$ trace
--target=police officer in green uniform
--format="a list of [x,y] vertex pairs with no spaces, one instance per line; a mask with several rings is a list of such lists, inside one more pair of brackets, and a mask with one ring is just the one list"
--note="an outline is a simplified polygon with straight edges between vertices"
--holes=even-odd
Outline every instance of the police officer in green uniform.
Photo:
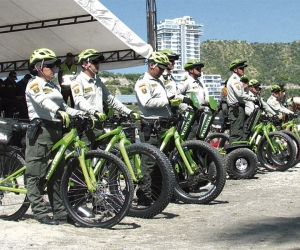
[[[148,71],[138,79],[135,85],[135,89],[138,107],[142,114],[142,118],[143,123],[140,129],[139,134],[141,141],[159,147],[160,145],[160,136],[167,130],[161,123],[161,128],[156,134],[152,133],[152,129],[159,118],[160,117],[172,117],[171,106],[176,106],[178,107],[181,102],[181,98],[176,98],[169,101],[164,85],[159,78],[169,65],[169,60],[167,56],[159,52],[153,52],[148,59]],[[144,179],[144,184],[140,185],[140,189],[137,193],[139,205],[150,205],[153,201],[151,197],[151,180],[150,176],[154,170],[154,166],[152,162],[147,162],[146,166],[143,165]]]
[[267,103],[276,113],[279,117],[281,120],[282,118],[282,113],[287,114],[294,114],[294,112],[285,107],[284,106],[279,100],[280,98],[280,93],[281,89],[279,85],[272,85],[271,88],[271,96],[268,98]]
[[[201,71],[205,64],[198,59],[190,59],[185,63],[184,68],[188,73],[188,77],[183,81],[179,83],[178,87],[179,91],[182,95],[184,95],[183,103],[187,103],[189,105],[193,104],[189,98],[190,96],[190,93],[194,92],[196,96],[200,105],[208,102],[208,97],[203,84],[200,80],[201,75]],[[192,127],[187,139],[189,140],[196,139],[197,122],[196,120]]]
[[255,97],[259,100],[258,101],[255,105],[255,103],[251,101],[246,101],[245,106],[245,112],[246,118],[244,132],[248,135],[247,138],[248,138],[251,131],[250,132],[247,128],[249,123],[251,119],[251,116],[253,112],[256,108],[262,108],[265,112],[266,113],[272,116],[276,115],[276,114],[268,104],[261,98],[260,93],[261,90],[260,83],[259,81],[255,79],[251,79],[248,84],[249,94],[250,97]]
[[[91,115],[93,115],[98,118],[98,120],[102,122],[107,118],[103,109],[103,104],[106,103],[110,107],[116,110],[121,113],[131,114],[134,118],[139,119],[139,114],[134,112],[128,108],[124,105],[112,95],[104,84],[99,77],[98,74],[100,62],[104,60],[103,54],[94,49],[87,49],[78,54],[78,64],[82,65],[82,70],[80,73],[72,83],[71,88],[75,104],[75,109],[81,110],[86,112]],[[95,128],[87,131],[86,135],[82,137],[82,140],[85,141],[90,148],[94,149],[95,138],[99,137],[103,132],[100,124],[96,123]]]
[[[62,138],[62,129],[63,123],[67,128],[70,122],[69,115],[75,115],[84,113],[66,106],[59,88],[51,81],[54,77],[56,66],[59,66],[60,62],[52,50],[45,48],[35,50],[31,55],[30,60],[30,70],[33,77],[28,84],[25,92],[29,118],[31,125],[27,132],[26,139],[26,149],[25,156],[26,164],[25,179],[26,177],[27,194],[35,219],[41,223],[52,225],[57,225],[67,219],[67,213],[62,202],[60,191],[60,184],[61,178],[64,168],[64,162],[62,161],[53,174],[48,184],[47,189],[49,199],[53,213],[53,218],[48,215],[48,211],[43,200],[43,187],[45,183],[45,177],[47,170],[48,161],[51,156],[51,148],[56,142]],[[58,120],[57,116],[62,118]]]
[[227,101],[229,109],[228,110],[228,117],[231,124],[230,128],[230,132],[229,143],[236,141],[245,140],[246,136],[244,132],[245,114],[245,101],[253,101],[257,102],[257,97],[251,97],[245,93],[243,84],[241,81],[240,77],[244,75],[244,69],[248,66],[244,63],[247,61],[240,59],[234,59],[230,64],[229,69],[233,72],[227,83]]

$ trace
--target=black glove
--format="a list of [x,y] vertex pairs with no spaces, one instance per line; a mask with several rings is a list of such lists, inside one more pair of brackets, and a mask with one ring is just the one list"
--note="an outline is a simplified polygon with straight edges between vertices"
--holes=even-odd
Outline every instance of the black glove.
[[293,118],[297,118],[299,116],[295,113],[291,115],[293,115]]
[[191,106],[193,106],[193,103],[191,99],[187,97],[184,97],[182,101],[182,103],[185,103]]
[[258,106],[260,106],[260,103],[258,99],[257,98],[254,100],[254,104]]

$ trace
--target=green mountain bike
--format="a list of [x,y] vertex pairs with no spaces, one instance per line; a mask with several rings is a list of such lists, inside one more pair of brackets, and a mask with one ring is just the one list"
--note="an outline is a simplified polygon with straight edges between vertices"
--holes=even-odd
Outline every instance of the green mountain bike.
[[[158,148],[146,143],[135,143],[135,134],[136,128],[135,121],[126,115],[115,116],[109,117],[105,123],[104,128],[105,133],[97,138],[96,139],[96,144],[100,148],[108,152],[112,152],[122,159],[126,165],[134,182],[135,194],[129,210],[128,215],[143,218],[151,218],[160,213],[166,208],[172,198],[175,182],[175,175],[169,160]],[[148,163],[155,165],[153,172],[149,175],[147,173]],[[144,196],[143,192],[147,192],[146,188],[150,189],[151,194],[148,194],[150,201]]]
[[[68,165],[63,175],[61,183],[61,192],[63,201],[68,214],[72,217],[74,221],[82,225],[90,227],[101,227],[106,228],[111,227],[120,222],[126,214],[130,206],[133,196],[133,182],[131,176],[124,163],[117,157],[110,153],[98,150],[87,152],[84,142],[80,141],[78,131],[83,131],[91,126],[91,121],[89,117],[77,116],[71,119],[70,125],[71,129],[67,134],[52,147],[51,151],[55,154],[49,163],[48,171],[45,177],[45,183],[44,187],[45,193],[47,184],[61,159],[65,157],[66,150],[71,143],[75,150],[67,156]],[[19,220],[26,212],[30,205],[27,198],[26,181],[24,177],[26,168],[23,156],[23,149],[19,149],[15,147],[2,147],[0,151],[0,218],[8,220]],[[94,216],[87,217],[82,214],[79,208],[83,206],[91,210]],[[95,171],[95,167],[94,163],[102,161],[102,165]]]
[[142,118],[141,121],[142,125],[141,129],[143,130],[148,125],[151,129],[153,134],[156,134],[159,129],[166,128],[167,130],[162,136],[160,150],[170,157],[169,158],[174,170],[177,182],[174,191],[175,196],[181,201],[188,203],[201,204],[210,202],[217,198],[224,188],[226,180],[226,172],[223,166],[221,157],[218,151],[213,147],[204,141],[194,140],[184,141],[178,131],[182,121],[185,119],[183,116],[179,115],[171,118],[165,118],[161,117],[153,123],[148,119]]

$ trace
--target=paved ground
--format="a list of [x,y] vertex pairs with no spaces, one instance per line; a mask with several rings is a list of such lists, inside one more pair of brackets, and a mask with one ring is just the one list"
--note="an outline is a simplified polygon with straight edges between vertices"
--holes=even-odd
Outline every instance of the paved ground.
[[1,221],[0,249],[300,249],[300,211],[299,207],[300,199],[300,165],[285,172],[266,172],[260,171],[256,179],[246,180],[228,180],[222,193],[215,202],[209,205],[170,204],[163,213],[149,220],[126,217],[120,224],[111,229],[101,229],[77,227],[70,225],[50,226],[39,224],[29,214],[24,221],[16,222]]

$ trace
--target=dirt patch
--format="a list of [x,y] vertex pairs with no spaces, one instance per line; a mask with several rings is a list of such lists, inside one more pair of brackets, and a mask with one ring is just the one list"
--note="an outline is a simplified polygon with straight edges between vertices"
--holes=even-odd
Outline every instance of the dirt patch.
[[196,205],[172,203],[167,207],[163,213],[152,219],[140,219],[127,217],[112,229],[104,229],[77,227],[70,225],[49,226],[40,224],[33,219],[29,210],[23,221],[17,222],[1,221],[0,248],[5,249],[300,249],[300,170],[299,165],[285,172],[273,172],[259,171],[257,178],[248,180],[228,180],[222,193],[215,202],[208,205]]

